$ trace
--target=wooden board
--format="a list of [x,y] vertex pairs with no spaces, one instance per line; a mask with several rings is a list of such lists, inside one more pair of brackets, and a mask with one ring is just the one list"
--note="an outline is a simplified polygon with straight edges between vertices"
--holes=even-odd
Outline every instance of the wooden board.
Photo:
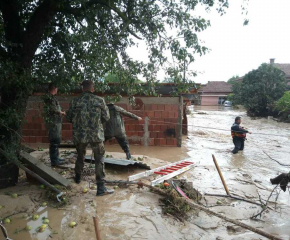
[[35,158],[28,153],[24,151],[21,151],[20,154],[21,158],[21,162],[29,169],[51,184],[56,184],[61,185],[67,187],[71,185],[71,182],[59,174],[49,167],[44,164],[40,161]]

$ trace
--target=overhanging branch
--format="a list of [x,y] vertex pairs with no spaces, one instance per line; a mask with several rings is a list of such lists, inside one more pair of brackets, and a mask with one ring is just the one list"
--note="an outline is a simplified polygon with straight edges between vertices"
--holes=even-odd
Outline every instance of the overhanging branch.
[[133,31],[129,29],[130,24],[132,24],[132,23],[131,19],[127,16],[126,12],[123,12],[118,8],[110,3],[110,1],[100,0],[92,0],[87,3],[82,5],[81,7],[76,8],[70,7],[72,6],[67,5],[61,10],[60,11],[64,13],[73,14],[77,21],[80,21],[76,18],[79,17],[84,17],[85,15],[85,10],[86,10],[92,6],[98,4],[104,6],[113,11],[123,20],[124,24],[124,26],[121,31],[121,35],[126,30],[137,39],[141,40],[142,38],[137,35]]

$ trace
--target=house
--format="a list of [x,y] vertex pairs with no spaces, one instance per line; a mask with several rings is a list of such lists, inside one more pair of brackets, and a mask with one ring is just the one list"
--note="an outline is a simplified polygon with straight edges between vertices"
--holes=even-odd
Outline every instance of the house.
[[209,81],[206,85],[202,86],[199,90],[200,105],[209,106],[213,106],[222,105],[226,99],[227,96],[231,93],[232,93],[232,85],[226,82],[222,81]]
[[279,63],[275,63],[275,59],[273,58],[271,59],[270,60],[270,64],[273,65],[273,66],[278,68],[284,72],[286,76],[285,76],[287,81],[287,85],[290,86],[290,65],[289,63],[283,64]]

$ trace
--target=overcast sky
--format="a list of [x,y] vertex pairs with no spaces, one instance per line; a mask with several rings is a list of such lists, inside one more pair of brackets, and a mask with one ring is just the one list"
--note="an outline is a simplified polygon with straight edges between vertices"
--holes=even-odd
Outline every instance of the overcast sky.
[[[270,58],[275,58],[277,63],[290,63],[290,0],[249,0],[248,13],[249,24],[245,27],[243,24],[245,17],[242,13],[241,6],[242,0],[229,0],[230,4],[229,8],[224,16],[221,16],[214,10],[208,13],[202,9],[198,9],[197,14],[211,21],[211,26],[203,32],[198,34],[199,38],[205,42],[205,45],[212,50],[201,58],[197,57],[196,61],[190,65],[190,69],[194,70],[198,72],[198,76],[193,79],[196,83],[205,83],[209,81],[226,81],[234,75],[242,76],[251,70],[256,68],[263,63],[268,63]],[[146,52],[145,47],[142,43],[138,49],[133,49],[128,52],[135,59],[142,60],[146,60]],[[157,77],[161,80],[165,77],[164,72],[160,72]]]

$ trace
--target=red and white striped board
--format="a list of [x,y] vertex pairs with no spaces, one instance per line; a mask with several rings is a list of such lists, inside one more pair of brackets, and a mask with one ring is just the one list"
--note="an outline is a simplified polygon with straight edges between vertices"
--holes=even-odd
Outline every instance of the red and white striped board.
[[146,177],[153,175],[158,175],[162,176],[152,181],[151,184],[153,186],[178,175],[194,167],[194,164],[192,160],[184,160],[174,163],[170,164],[154,169],[130,176],[129,175],[128,181],[133,181],[141,178]]

